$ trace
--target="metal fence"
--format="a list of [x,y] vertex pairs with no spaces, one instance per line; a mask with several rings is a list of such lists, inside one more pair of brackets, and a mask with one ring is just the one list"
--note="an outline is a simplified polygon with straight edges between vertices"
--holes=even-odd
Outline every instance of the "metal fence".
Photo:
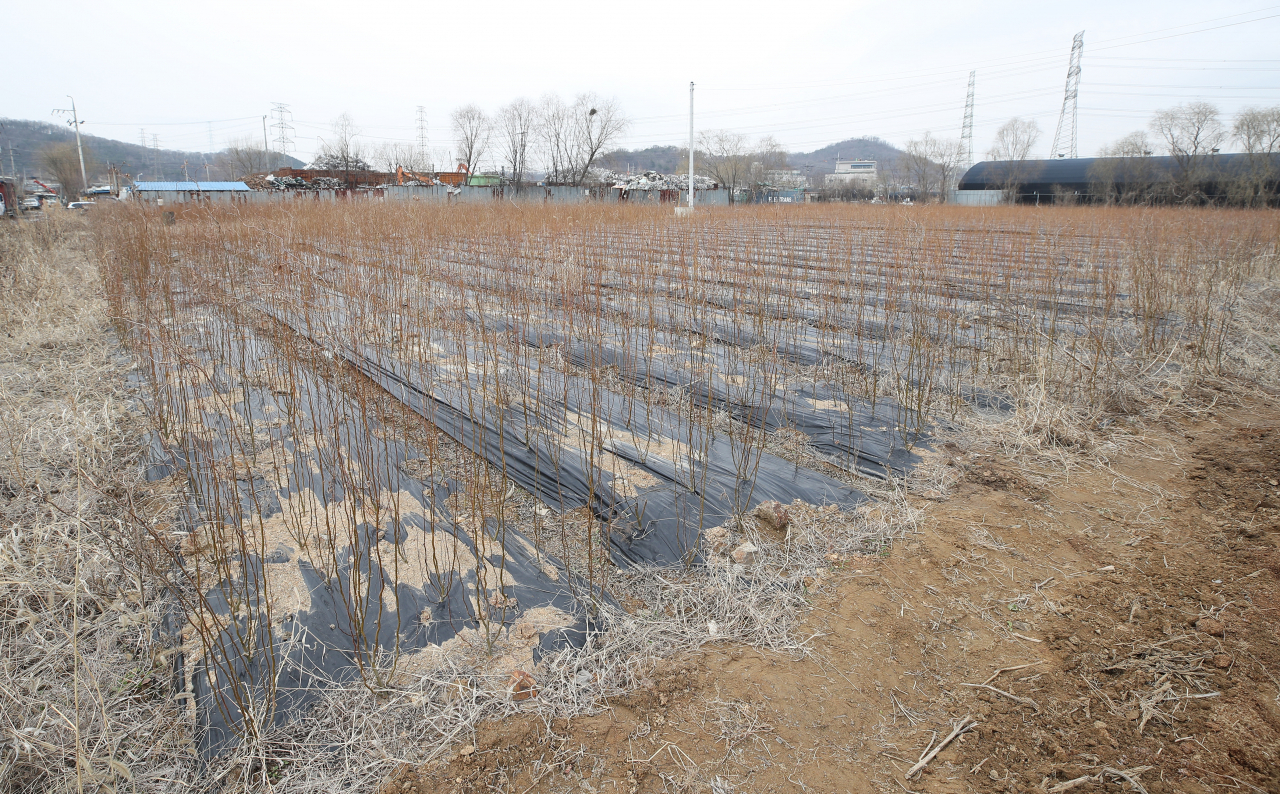
[[[514,203],[583,203],[593,201],[612,202],[687,204],[687,190],[626,190],[612,187],[524,186],[518,189],[511,185],[487,187],[478,186],[410,185],[381,187],[359,190],[337,189],[305,190],[264,190],[229,192],[183,191],[140,191],[133,194],[134,199],[162,206],[195,203],[239,203],[252,204],[272,202],[362,200],[396,200],[454,202],[508,201]],[[728,190],[721,188],[712,190],[697,189],[695,196],[696,205],[726,205],[730,204]]]

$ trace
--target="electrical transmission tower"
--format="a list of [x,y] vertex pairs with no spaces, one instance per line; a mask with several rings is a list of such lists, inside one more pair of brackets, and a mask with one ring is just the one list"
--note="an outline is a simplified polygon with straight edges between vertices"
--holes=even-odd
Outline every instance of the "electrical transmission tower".
[[156,174],[155,181],[163,181],[163,173],[160,161],[161,161],[158,134],[152,134],[152,140],[151,144],[152,152],[152,161],[153,169]]
[[961,141],[965,157],[963,166],[966,170],[973,165],[973,119],[976,71],[970,71],[967,94],[962,130]]
[[273,103],[271,114],[273,121],[272,128],[276,135],[273,142],[277,152],[281,155],[281,162],[295,146],[290,136],[294,128],[290,124],[292,116],[287,103]]
[[1050,156],[1052,158],[1066,157],[1071,158],[1078,158],[1077,141],[1077,100],[1080,77],[1084,30],[1075,35],[1072,46],[1063,104]]
[[417,106],[417,125],[415,163],[415,170],[428,169],[429,157],[429,142],[427,132],[427,120],[424,106]]

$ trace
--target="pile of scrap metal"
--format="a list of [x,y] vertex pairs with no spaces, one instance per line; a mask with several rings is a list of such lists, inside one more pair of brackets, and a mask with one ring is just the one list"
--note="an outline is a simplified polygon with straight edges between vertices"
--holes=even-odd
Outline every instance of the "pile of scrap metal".
[[345,189],[354,190],[392,184],[396,178],[396,173],[365,170],[280,168],[265,177],[264,189],[307,190],[320,190]]
[[275,190],[304,190],[337,189],[346,187],[341,179],[323,176],[317,176],[308,181],[302,177],[283,175],[279,176],[268,174],[262,179],[262,189]]
[[[624,190],[687,190],[689,185],[689,174],[664,174],[654,171],[647,171],[636,174],[622,174],[602,169],[598,174],[599,182]],[[717,189],[719,185],[715,180],[695,174],[694,181],[695,188],[699,190]],[[593,168],[592,177],[598,176]]]

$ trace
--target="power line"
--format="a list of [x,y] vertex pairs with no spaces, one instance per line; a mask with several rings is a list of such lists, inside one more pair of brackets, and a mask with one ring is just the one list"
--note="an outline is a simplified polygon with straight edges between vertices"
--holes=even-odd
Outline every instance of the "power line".
[[[1123,40],[1153,35],[1223,20],[1274,10],[1280,7],[1273,5],[1244,12],[1201,20],[1181,25],[1101,40],[1094,45],[1093,51],[1108,50],[1252,23],[1280,17],[1276,14],[1188,31],[1137,41],[1123,42]],[[1036,62],[1057,59],[1057,52],[1037,51],[972,62],[971,67],[987,66],[1010,67]],[[822,88],[863,83],[867,80],[839,80],[797,84],[780,84],[768,86],[713,87],[705,90],[726,91],[795,90],[799,88]],[[913,72],[897,72],[898,76],[879,80],[906,79],[955,74],[956,68]]]
[[1190,63],[1280,63],[1280,59],[1207,59],[1185,58],[1172,58],[1145,56],[1095,56],[1095,59],[1105,60]]
[[[207,120],[179,122],[147,122],[151,126],[187,126],[214,123],[220,123],[234,121],[255,120],[260,117],[255,115],[255,116]],[[92,124],[106,126],[137,126],[138,122],[108,122],[94,121]]]

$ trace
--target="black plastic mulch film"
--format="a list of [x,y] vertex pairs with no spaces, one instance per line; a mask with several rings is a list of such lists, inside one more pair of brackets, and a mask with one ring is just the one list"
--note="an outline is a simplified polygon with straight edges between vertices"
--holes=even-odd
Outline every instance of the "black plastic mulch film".
[[[446,642],[463,630],[509,625],[530,609],[552,606],[573,618],[567,626],[542,633],[537,654],[584,642],[598,592],[518,531],[491,518],[481,527],[460,527],[446,503],[462,484],[409,476],[405,465],[420,456],[367,416],[353,417],[342,393],[321,375],[286,362],[269,342],[205,316],[224,338],[222,350],[195,351],[213,374],[200,392],[171,400],[178,411],[200,410],[205,433],[168,444],[170,466],[187,476],[195,499],[189,525],[281,521],[296,502],[356,516],[349,544],[316,561],[298,543],[242,554],[237,571],[206,590],[207,603],[226,623],[201,659],[187,659],[204,754],[217,753],[235,742],[244,709],[271,699],[275,723],[301,712],[326,685],[354,680],[382,654],[409,653]],[[621,566],[698,564],[702,533],[767,500],[853,507],[865,499],[858,489],[759,449],[759,432],[789,428],[803,433],[821,458],[852,473],[877,477],[905,473],[916,461],[906,443],[920,444],[907,411],[887,400],[873,407],[828,383],[783,384],[780,378],[728,356],[729,343],[751,343],[729,326],[708,331],[701,376],[664,359],[626,351],[681,345],[677,332],[657,331],[655,339],[620,333],[568,340],[549,327],[522,324],[523,344],[534,349],[559,345],[569,365],[610,365],[637,390],[679,388],[697,409],[725,410],[749,433],[746,439],[708,430],[692,417],[504,351],[509,366],[526,368],[527,399],[499,406],[479,369],[449,365],[475,353],[441,341],[434,360],[410,361],[382,345],[334,342],[337,335],[315,331],[346,324],[345,299],[332,296],[323,312],[304,321],[277,306],[260,303],[257,308],[343,360],[557,513],[587,507],[607,529],[611,557]],[[209,476],[221,460],[255,456],[230,432],[237,423],[279,445],[268,476],[256,471],[233,480]],[[404,573],[395,549],[421,545],[418,532],[432,549],[445,535],[467,549],[452,568],[438,564],[417,582]],[[262,370],[293,368],[298,392],[286,394],[236,375],[235,362]],[[271,579],[294,580],[303,607],[266,620]],[[377,503],[387,493],[418,507],[364,522],[350,504]],[[342,461],[342,453],[371,431],[384,439],[368,460]],[[822,359],[822,351],[803,345],[785,355],[808,364]],[[503,321],[473,316],[469,320],[504,331]]]

